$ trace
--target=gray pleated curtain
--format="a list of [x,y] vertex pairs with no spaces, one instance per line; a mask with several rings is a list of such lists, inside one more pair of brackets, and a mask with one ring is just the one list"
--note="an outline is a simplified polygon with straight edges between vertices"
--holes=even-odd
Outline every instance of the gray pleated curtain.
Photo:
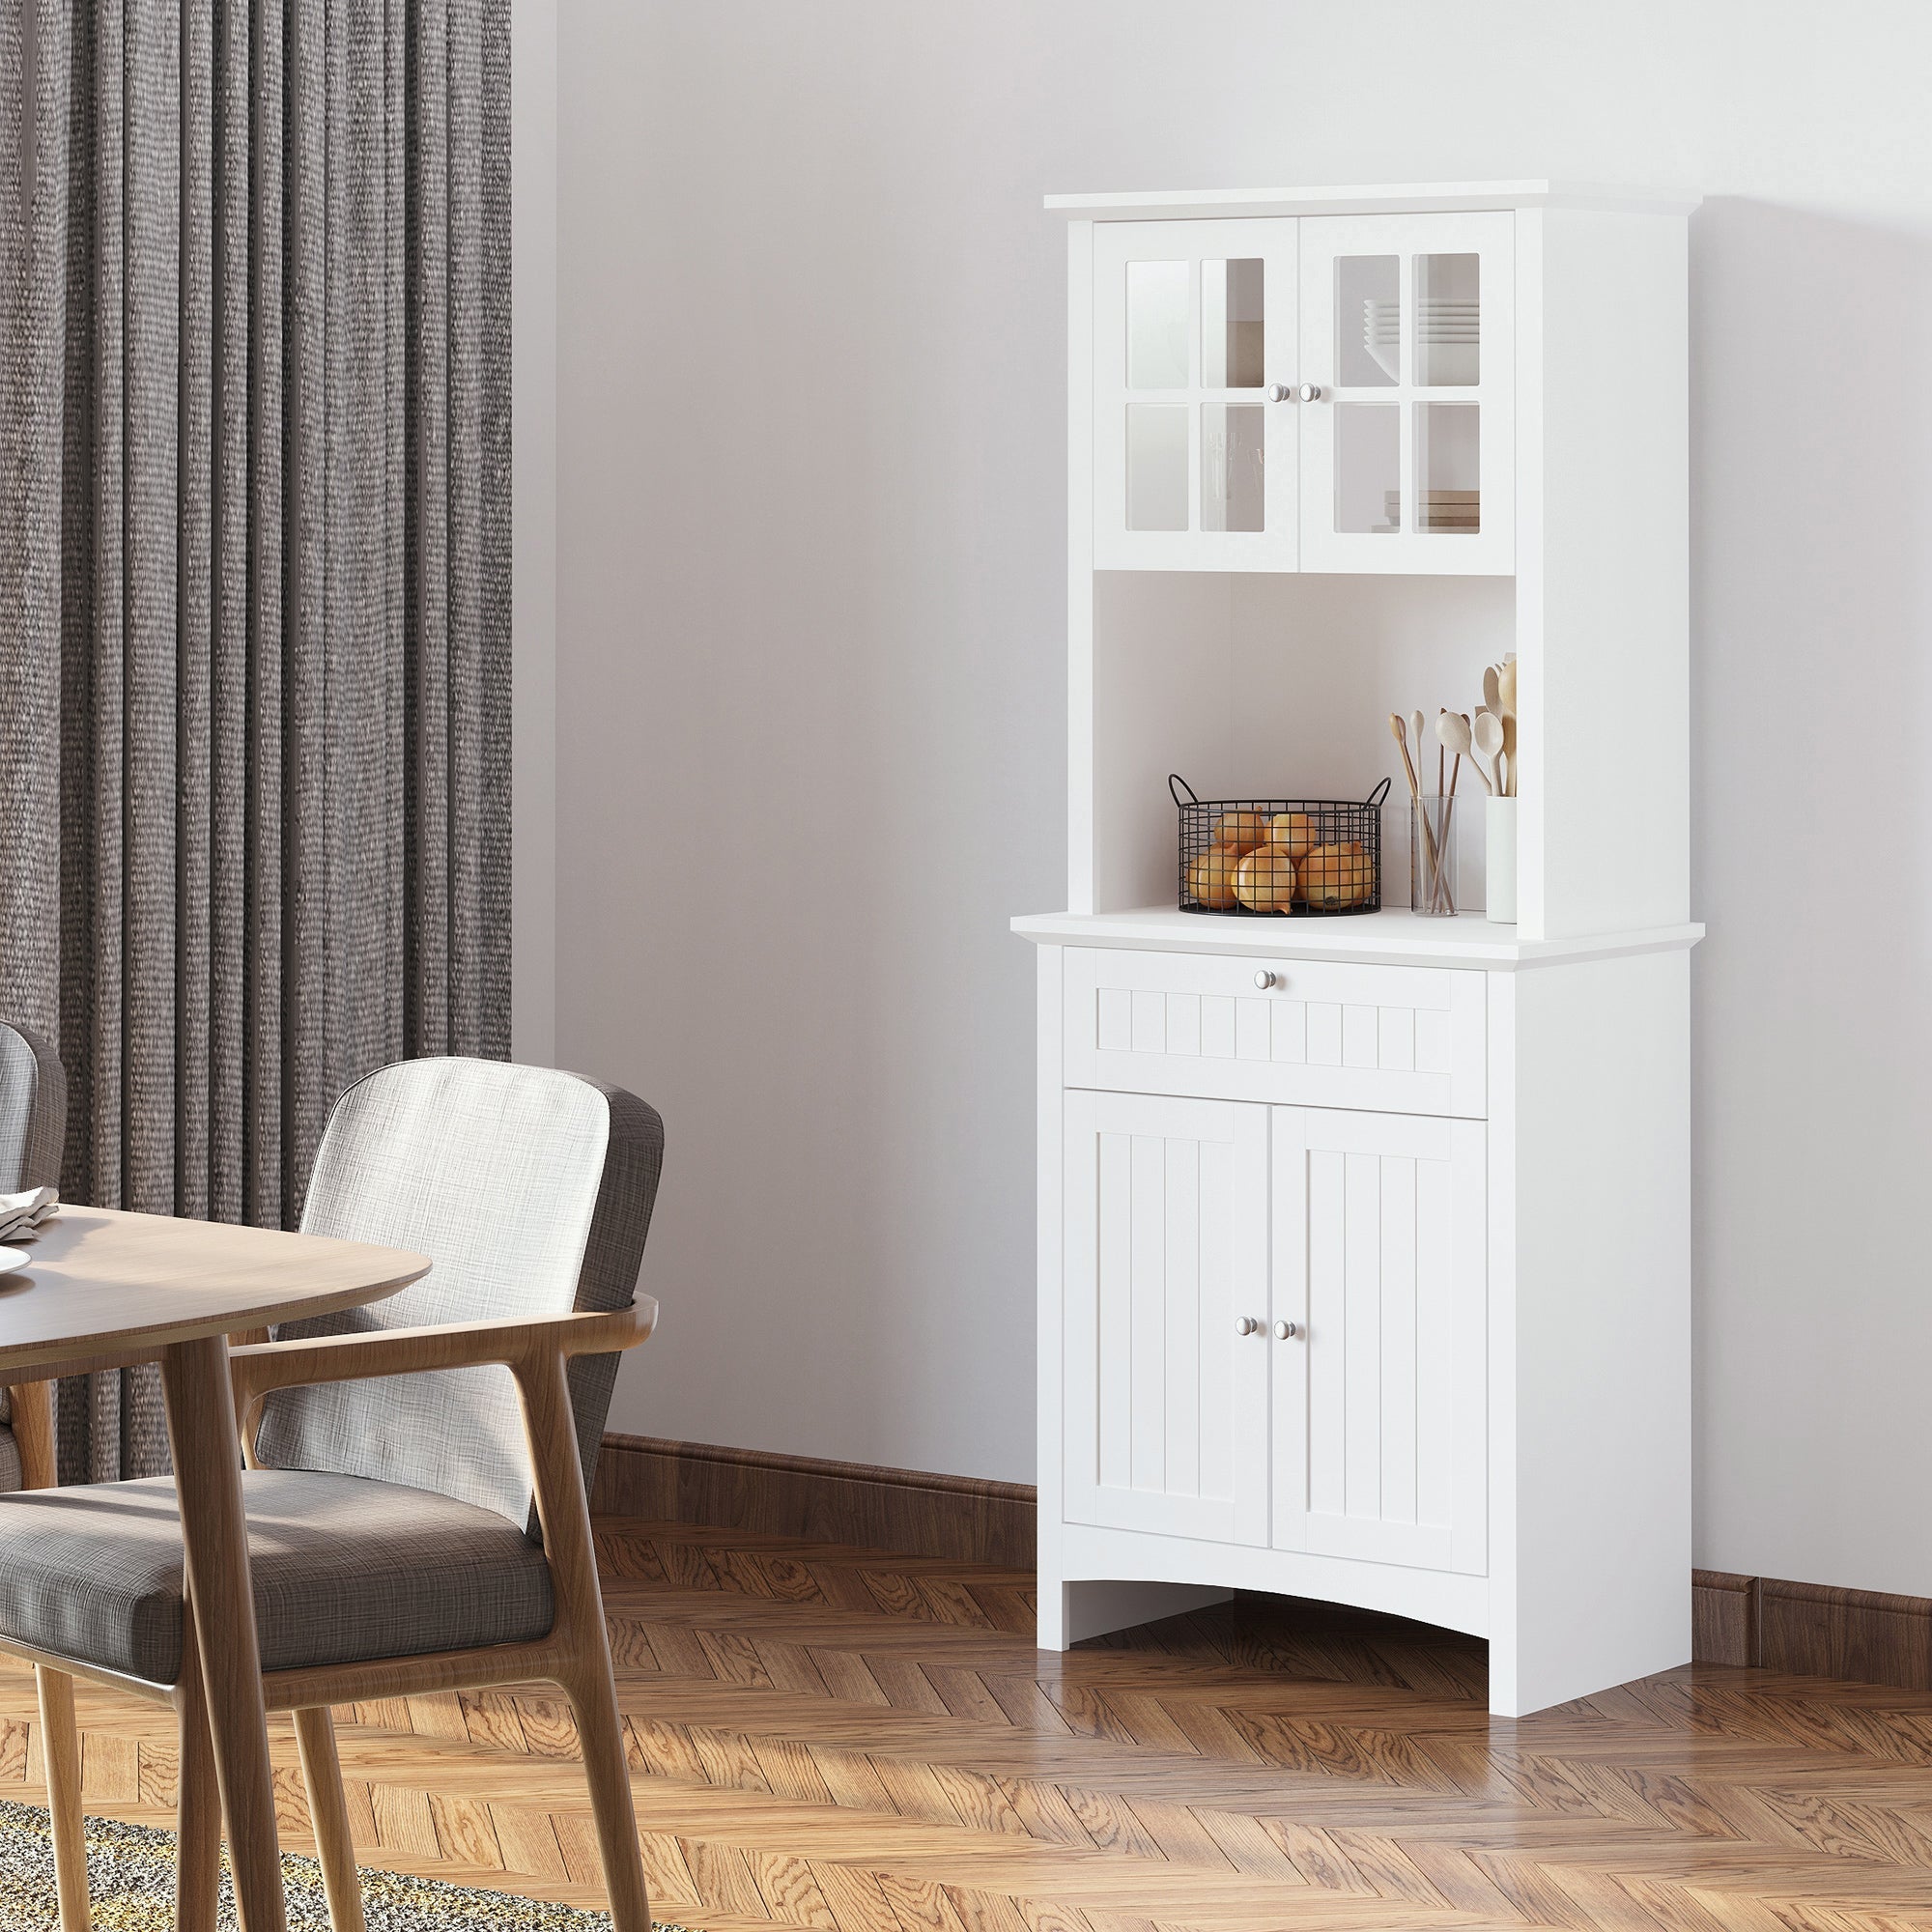
[[[509,0],[0,0],[0,1011],[57,1037],[71,1078],[67,1194],[100,1205],[273,1225],[294,1222],[326,1115],[342,1088],[371,1066],[418,1053],[508,1051]],[[62,1385],[63,1478],[100,1479],[165,1466],[165,1440],[152,1371]]]

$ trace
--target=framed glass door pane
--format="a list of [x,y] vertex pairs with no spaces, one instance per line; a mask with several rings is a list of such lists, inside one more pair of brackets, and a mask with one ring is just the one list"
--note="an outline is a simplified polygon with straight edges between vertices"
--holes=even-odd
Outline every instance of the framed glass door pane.
[[1398,384],[1400,368],[1400,259],[1397,255],[1345,256],[1335,264],[1335,385],[1342,388],[1391,387]]
[[1401,530],[1401,406],[1391,403],[1337,403],[1334,407],[1334,526],[1337,532],[1393,534]]
[[1202,262],[1202,386],[1207,389],[1261,388],[1264,384],[1265,319],[1264,262],[1257,258],[1208,261]]
[[1143,531],[1185,531],[1188,527],[1188,408],[1180,404],[1135,404],[1127,406],[1126,528]]
[[1420,387],[1471,386],[1480,383],[1481,316],[1480,257],[1471,252],[1417,255],[1413,261],[1416,318],[1415,340],[1415,381]]
[[1429,402],[1415,405],[1415,447],[1419,496],[1417,529],[1428,532],[1476,534],[1481,526],[1480,409],[1476,404]]
[[1184,389],[1189,385],[1188,303],[1191,265],[1185,260],[1133,261],[1126,264],[1126,357],[1127,386],[1138,389]]
[[1265,411],[1260,404],[1208,404],[1202,410],[1202,528],[1210,531],[1262,531],[1265,526],[1265,492],[1264,460]]

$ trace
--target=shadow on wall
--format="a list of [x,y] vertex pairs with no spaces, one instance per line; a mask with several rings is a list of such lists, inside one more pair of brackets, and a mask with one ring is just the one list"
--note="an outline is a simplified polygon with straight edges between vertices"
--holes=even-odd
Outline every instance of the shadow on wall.
[[1918,1418],[1932,1344],[1922,1206],[1932,1139],[1932,720],[1926,702],[1932,634],[1932,234],[1882,229],[1742,199],[1707,201],[1692,226],[1693,902],[1712,929],[1696,962],[1697,1560],[1710,1566],[1916,1595],[1932,1591],[1932,1447]]

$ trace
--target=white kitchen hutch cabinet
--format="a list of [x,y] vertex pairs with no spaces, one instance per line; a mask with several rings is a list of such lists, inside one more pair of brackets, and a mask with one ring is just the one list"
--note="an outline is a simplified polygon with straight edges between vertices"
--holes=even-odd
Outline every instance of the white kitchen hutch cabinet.
[[[1522,1714],[1687,1661],[1690,1651],[1689,949],[1687,504],[1686,196],[1533,184],[1054,199],[1069,221],[1069,909],[1013,922],[1038,952],[1040,1643],[1052,1648],[1248,1588],[1361,1605],[1488,1636],[1493,1710]],[[1204,797],[1360,797],[1397,766],[1387,713],[1470,707],[1486,662],[1519,656],[1519,923],[1483,918],[1479,854],[1464,853],[1462,918],[1416,919],[1405,905],[1406,784],[1385,811],[1383,911],[1351,918],[1225,919],[1176,911],[1176,824],[1164,779],[1179,770]]]

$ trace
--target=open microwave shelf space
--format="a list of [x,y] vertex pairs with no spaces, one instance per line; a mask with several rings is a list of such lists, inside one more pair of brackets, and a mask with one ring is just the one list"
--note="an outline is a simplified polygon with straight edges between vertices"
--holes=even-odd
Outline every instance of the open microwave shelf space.
[[[1068,909],[1013,921],[1038,952],[1040,1642],[1054,1648],[1248,1587],[1412,1615],[1489,1637],[1493,1710],[1520,1715],[1689,1659],[1689,949],[1688,567],[1686,224],[1694,197],[1518,184],[1064,199],[1069,221]],[[1520,679],[1518,923],[1489,923],[1479,859],[1464,858],[1458,919],[1416,917],[1406,906],[1407,805],[1400,779],[1383,818],[1382,910],[1355,919],[1225,919],[1178,911],[1171,771],[1205,797],[1364,797],[1394,763],[1387,713],[1469,703],[1483,666],[1514,651]]]

